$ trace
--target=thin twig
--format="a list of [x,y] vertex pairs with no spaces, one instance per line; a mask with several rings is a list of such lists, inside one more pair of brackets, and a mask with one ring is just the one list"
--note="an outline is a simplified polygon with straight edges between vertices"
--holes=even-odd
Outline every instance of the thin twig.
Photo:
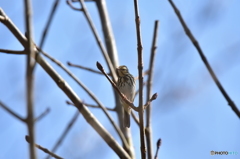
[[[146,70],[143,74],[143,78],[144,76],[149,74],[149,70]],[[136,77],[133,78],[136,80],[138,80],[139,79],[137,75]]]
[[[157,43],[158,27],[159,21],[155,21],[153,37],[151,52],[150,60],[149,65],[149,71],[147,83],[147,88],[146,99],[149,101],[151,97],[152,91],[153,72],[154,64],[155,55],[156,53]],[[151,120],[151,103],[149,103],[149,105],[146,110],[146,126],[145,131],[146,135],[147,151],[148,149],[147,155],[148,153],[148,159],[152,159],[153,152],[152,151],[152,137]]]
[[139,85],[139,108],[138,106],[139,111],[139,115],[140,131],[140,139],[141,147],[140,145],[141,153],[141,158],[144,159],[146,158],[146,150],[145,139],[144,122],[144,113],[143,96],[143,62],[142,47],[141,36],[140,23],[140,19],[138,7],[138,0],[134,0],[135,19],[136,28],[137,42],[138,62],[138,67]]
[[158,95],[157,93],[153,94],[152,96],[147,102],[144,106],[144,109],[148,108],[152,101],[156,99]]
[[[50,27],[50,25],[52,21],[54,15],[57,7],[59,3],[59,0],[55,0],[55,1],[54,3],[48,19],[45,27],[42,34],[40,42],[39,47],[40,48],[42,49],[47,35],[48,31]],[[36,63],[36,61],[34,64],[35,67]],[[38,53],[37,54],[38,56]]]
[[[79,65],[73,64],[69,62],[66,63],[70,66],[71,66],[83,69],[91,72],[103,75],[102,72],[96,70],[86,67]],[[112,75],[110,73],[106,73],[110,76]]]
[[50,14],[46,25],[44,30],[42,34],[41,41],[39,46],[42,50],[46,37],[46,36],[50,27],[50,25],[52,21],[54,15],[56,11],[57,7],[59,3],[59,0],[55,0],[54,5],[53,3],[52,9]]
[[50,111],[50,108],[48,108],[38,116],[35,120],[35,122],[37,122],[47,115]]
[[[80,115],[79,111],[76,111],[76,112],[73,116],[69,123],[67,125],[62,134],[59,138],[58,140],[51,151],[52,152],[54,153],[61,144],[66,137],[68,133],[71,129],[74,124],[75,122],[76,124],[76,121],[79,115]],[[49,154],[46,158],[46,159],[50,159],[51,156]]]
[[158,154],[161,144],[162,141],[160,140],[162,139],[158,139],[157,144],[156,143],[157,147],[154,159],[158,159]]
[[[94,2],[96,0],[85,0],[85,2]],[[79,2],[79,0],[72,0],[72,2]]]
[[[83,103],[84,105],[89,107],[96,108],[101,108],[101,107],[96,105],[88,104],[84,102]],[[110,108],[105,107],[107,110],[111,111],[115,111],[115,109],[114,108]],[[67,104],[75,106],[74,103],[69,102],[71,101],[66,101]]]
[[25,119],[21,117],[13,111],[0,101],[0,106],[10,114],[19,120],[23,122],[27,122],[26,121]]
[[4,49],[0,49],[0,52],[10,54],[21,55],[25,55],[26,53],[23,49],[23,51],[9,50]]
[[231,99],[221,84],[214,72],[209,63],[202,50],[200,46],[188,27],[187,26],[183,18],[182,17],[180,12],[175,5],[172,0],[169,0],[169,1],[175,12],[180,22],[183,27],[186,34],[189,38],[197,50],[201,58],[208,70],[215,83],[225,98],[227,100],[228,104],[239,118],[240,118],[240,112],[235,104]]
[[29,136],[25,136],[25,140],[30,144],[32,144],[37,148],[48,154],[57,159],[63,159],[63,158],[57,155],[45,148],[39,145],[32,142]]
[[24,47],[27,53],[27,59],[26,78],[27,106],[27,116],[26,121],[28,129],[28,133],[29,137],[32,142],[29,145],[29,154],[31,159],[35,159],[36,157],[36,153],[34,145],[35,141],[35,137],[34,112],[34,101],[33,103],[34,97],[34,92],[33,88],[34,82],[34,74],[33,74],[35,62],[33,58],[32,58],[34,54],[34,47],[33,43],[31,39],[33,39],[32,24],[32,15],[31,0],[25,0],[25,30],[26,28],[27,39],[30,39]]

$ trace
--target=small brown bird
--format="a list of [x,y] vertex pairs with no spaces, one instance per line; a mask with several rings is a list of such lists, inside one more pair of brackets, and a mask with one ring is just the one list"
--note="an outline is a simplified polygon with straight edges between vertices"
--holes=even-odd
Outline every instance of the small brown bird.
[[[132,102],[134,101],[135,89],[135,82],[134,78],[129,72],[127,66],[123,65],[121,66],[120,66],[116,69],[117,71],[118,80],[117,85],[119,89],[125,96],[130,102]],[[124,101],[121,100],[121,103],[124,109],[124,126],[129,128],[130,126],[130,119],[131,107],[127,105]]]

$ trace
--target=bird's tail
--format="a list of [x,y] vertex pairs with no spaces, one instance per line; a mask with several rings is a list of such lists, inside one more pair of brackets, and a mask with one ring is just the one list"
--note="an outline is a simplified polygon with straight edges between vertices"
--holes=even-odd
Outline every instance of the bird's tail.
[[124,111],[124,126],[129,128],[130,126],[130,115],[125,109]]

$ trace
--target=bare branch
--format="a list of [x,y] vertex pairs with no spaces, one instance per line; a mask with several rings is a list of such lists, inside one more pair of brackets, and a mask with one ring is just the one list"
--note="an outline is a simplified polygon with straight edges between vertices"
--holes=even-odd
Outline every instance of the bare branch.
[[34,54],[34,47],[33,43],[31,39],[33,39],[32,19],[32,15],[31,0],[25,0],[25,24],[26,34],[27,39],[29,39],[24,47],[27,53],[27,59],[26,78],[27,106],[27,116],[26,121],[28,129],[28,134],[31,141],[32,141],[29,146],[30,153],[30,157],[31,159],[35,159],[36,157],[36,153],[34,145],[35,141],[35,128],[34,122],[35,124],[34,117],[34,101],[33,103],[34,97],[34,92],[33,88],[34,82],[34,70],[35,62],[33,58],[32,58]]
[[60,157],[57,155],[53,153],[47,149],[39,145],[32,142],[29,136],[25,136],[25,140],[30,144],[32,144],[37,148],[48,154],[57,159],[62,159],[64,158]]
[[56,11],[57,7],[59,3],[59,0],[55,0],[55,2],[54,3],[50,14],[46,25],[44,30],[42,34],[41,41],[39,47],[42,48],[43,48],[44,43],[46,38],[46,36],[50,27],[50,25],[52,21],[54,15]]
[[47,115],[50,111],[50,108],[48,108],[34,120],[36,121],[34,122],[37,122]]
[[[90,68],[79,65],[73,64],[69,62],[66,63],[70,66],[71,66],[83,69],[91,72],[103,75],[101,72]],[[112,76],[110,75],[112,74],[108,73],[109,76]]]
[[[148,102],[144,107],[145,107],[146,111],[146,126],[145,131],[146,135],[147,151],[148,149],[147,156],[148,154],[148,159],[152,159],[153,154],[152,141],[152,136],[151,119],[151,104],[150,100],[152,92],[152,85],[153,75],[154,61],[156,52],[157,44],[158,27],[159,21],[155,21],[153,37],[151,52],[150,60],[149,65],[149,71],[147,83],[147,89],[146,98]],[[146,106],[146,105],[148,105],[147,109]]]
[[162,140],[161,142],[161,137],[159,140],[158,138],[157,145],[156,143],[157,147],[154,159],[158,159],[157,155],[158,157],[158,153],[161,145]]
[[0,101],[0,106],[10,114],[19,120],[23,122],[27,122],[26,121],[25,119],[21,117],[13,111],[8,107],[5,105]]
[[25,55],[26,53],[24,50],[22,51],[8,50],[4,49],[0,49],[0,52],[10,54],[21,55]]
[[[88,104],[84,102],[83,103],[84,105],[92,108],[101,108],[101,107],[96,105]],[[107,110],[111,111],[115,111],[115,109],[114,108],[110,108],[105,107]],[[75,106],[74,104],[69,101],[66,101],[67,104]]]
[[187,26],[183,18],[182,17],[180,12],[175,5],[172,0],[169,0],[169,1],[175,12],[186,34],[189,38],[197,50],[201,58],[208,70],[215,83],[225,98],[227,100],[228,104],[239,118],[240,118],[240,112],[235,104],[231,99],[221,84],[214,72],[210,65],[201,48],[198,42],[193,35],[190,30]]
[[[76,112],[68,124],[64,130],[62,134],[59,138],[58,140],[51,151],[52,152],[54,153],[61,144],[66,137],[68,133],[69,132],[76,121],[79,115],[80,115],[79,111],[76,111]],[[46,159],[50,159],[51,155],[50,157],[50,153],[46,158]]]
[[143,96],[143,63],[142,46],[141,37],[140,22],[140,18],[138,8],[138,0],[134,0],[135,19],[136,28],[137,42],[138,60],[138,67],[139,85],[139,108],[138,106],[139,112],[138,111],[139,115],[140,135],[140,139],[141,147],[140,145],[141,153],[141,158],[144,159],[146,158],[146,152],[145,139],[144,122],[144,113]]
[[7,16],[1,8],[0,9],[0,16],[3,17],[1,21],[12,33],[24,47],[27,45],[27,41],[26,38],[20,31],[13,23]]

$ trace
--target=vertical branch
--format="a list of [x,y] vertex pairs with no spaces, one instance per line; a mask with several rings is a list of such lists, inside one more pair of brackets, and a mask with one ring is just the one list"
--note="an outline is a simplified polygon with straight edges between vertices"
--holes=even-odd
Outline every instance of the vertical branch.
[[137,41],[138,59],[138,64],[139,88],[139,119],[140,133],[141,151],[141,158],[144,159],[146,158],[146,154],[145,139],[144,122],[144,113],[143,96],[143,65],[142,48],[141,36],[140,27],[140,18],[138,10],[138,0],[134,0],[135,17],[136,27]]
[[[106,48],[109,56],[112,62],[114,68],[117,68],[119,64],[118,61],[118,55],[115,40],[111,25],[108,13],[106,4],[106,0],[97,0],[96,3],[100,18],[105,42]],[[118,117],[119,124],[122,131],[126,138],[129,145],[129,148],[126,148],[123,143],[123,145],[125,150],[128,151],[129,155],[133,158],[135,158],[134,149],[133,145],[132,140],[130,129],[125,129],[127,128],[123,127],[123,111],[122,107],[120,103],[120,99],[118,93],[114,91],[115,100],[116,104],[116,110]]]
[[32,57],[34,57],[34,52],[32,38],[32,15],[31,4],[31,0],[25,0],[25,24],[27,35],[27,40],[28,38],[27,45],[26,47],[25,45],[25,49],[27,52],[27,72],[26,77],[27,103],[27,117],[26,121],[28,129],[30,144],[29,143],[30,149],[30,157],[31,159],[35,159],[36,158],[36,154],[34,145],[35,141],[34,122],[34,114],[33,95],[33,75],[34,65],[34,61]]
[[[159,21],[155,21],[155,23],[153,37],[151,52],[151,54],[149,66],[149,73],[147,83],[147,89],[146,100],[149,101],[151,99],[152,89],[153,70],[154,66],[154,62],[156,51],[157,45],[157,41],[158,29]],[[145,127],[146,132],[146,136],[148,159],[152,159],[152,138],[151,121],[151,103],[150,103],[146,110],[146,129]]]

